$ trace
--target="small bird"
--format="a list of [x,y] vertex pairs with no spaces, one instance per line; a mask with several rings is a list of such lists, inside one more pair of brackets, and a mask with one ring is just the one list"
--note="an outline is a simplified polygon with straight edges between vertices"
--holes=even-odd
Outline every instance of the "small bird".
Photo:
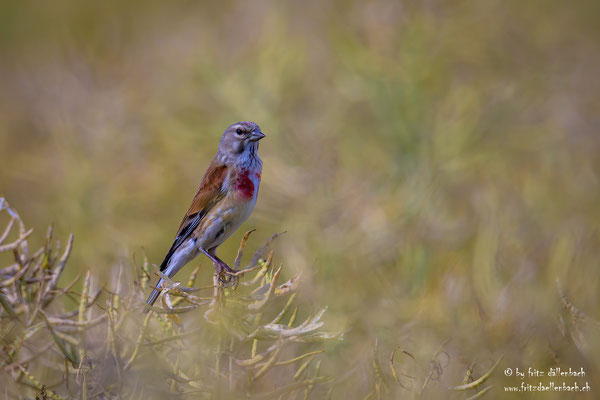
[[[262,169],[262,161],[257,154],[259,140],[265,137],[256,123],[248,121],[242,121],[229,126],[224,132],[220,140],[218,150],[203,178],[190,206],[181,223],[173,243],[160,266],[160,271],[171,278],[185,265],[201,253],[207,256],[213,263],[222,280],[226,274],[230,274],[234,271],[216,255],[216,249],[248,218],[256,204]],[[151,306],[159,295],[163,280],[161,278],[146,302]]]

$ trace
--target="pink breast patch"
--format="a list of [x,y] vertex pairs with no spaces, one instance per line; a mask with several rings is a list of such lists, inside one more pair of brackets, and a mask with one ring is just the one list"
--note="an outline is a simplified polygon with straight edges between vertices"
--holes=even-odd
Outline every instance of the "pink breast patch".
[[255,187],[253,182],[249,175],[250,175],[249,170],[242,170],[240,174],[238,175],[236,183],[236,188],[240,193],[244,197],[251,200],[254,194]]

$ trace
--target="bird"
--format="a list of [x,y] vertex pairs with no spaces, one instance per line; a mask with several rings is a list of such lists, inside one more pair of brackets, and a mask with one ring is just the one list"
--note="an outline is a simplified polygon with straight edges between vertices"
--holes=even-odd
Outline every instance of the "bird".
[[[262,171],[262,161],[257,154],[259,141],[266,136],[255,122],[243,121],[229,125],[220,138],[217,153],[211,162],[179,227],[174,241],[158,269],[170,279],[188,263],[201,254],[207,256],[212,262],[221,279],[235,271],[216,255],[216,248],[228,239],[251,214],[256,204]],[[147,300],[147,305],[151,307],[160,294],[164,279],[161,278]]]

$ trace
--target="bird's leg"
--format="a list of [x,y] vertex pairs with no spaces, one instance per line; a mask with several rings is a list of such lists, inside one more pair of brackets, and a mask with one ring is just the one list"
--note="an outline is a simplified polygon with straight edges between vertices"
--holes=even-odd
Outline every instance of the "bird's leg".
[[201,250],[206,256],[210,258],[214,265],[216,271],[222,283],[227,283],[231,282],[232,278],[236,278],[234,275],[236,270],[231,269],[228,265],[215,254],[215,249],[211,249],[207,251],[203,249]]

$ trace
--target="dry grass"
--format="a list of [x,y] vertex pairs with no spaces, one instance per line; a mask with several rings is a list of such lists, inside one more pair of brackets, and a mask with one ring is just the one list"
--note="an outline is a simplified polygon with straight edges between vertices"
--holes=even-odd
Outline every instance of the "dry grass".
[[[247,232],[242,239],[235,261],[236,279],[226,287],[215,273],[212,286],[195,288],[199,266],[192,271],[186,286],[163,275],[145,258],[133,281],[123,268],[113,271],[114,283],[99,286],[89,270],[62,288],[56,286],[68,262],[74,240],[71,234],[63,251],[53,240],[51,226],[41,249],[30,252],[28,241],[33,229],[27,230],[19,214],[0,197],[0,208],[9,218],[0,240],[0,252],[12,253],[15,263],[0,269],[0,301],[3,309],[0,315],[0,342],[4,351],[1,361],[4,396],[12,398],[66,399],[71,398],[221,398],[278,399],[296,397],[333,398],[336,389],[344,385],[356,371],[352,368],[345,368],[332,377],[321,373],[321,361],[316,361],[326,343],[342,340],[344,334],[326,332],[321,330],[326,307],[299,320],[299,308],[295,303],[300,277],[298,273],[284,283],[280,283],[281,267],[272,267],[273,250],[264,258],[268,245],[281,234],[275,234],[255,252],[247,266],[240,269],[244,248],[252,231]],[[432,355],[426,369],[410,351],[397,347],[390,354],[388,367],[382,366],[376,342],[370,360],[371,389],[362,399],[377,399],[393,397],[422,398],[431,383],[440,380],[451,361],[446,339]],[[590,329],[598,334],[600,323],[590,318],[572,304],[557,279],[558,294],[565,313],[560,319],[563,335],[569,337],[582,353],[587,352]],[[477,378],[473,374],[474,361],[470,364],[460,384],[445,389],[448,394],[466,392],[471,400],[482,397],[494,387],[486,384],[504,358],[500,356],[490,369]],[[142,302],[153,272],[165,279],[160,306],[148,307]],[[81,280],[81,291],[73,290]],[[66,306],[69,300],[77,306]]]
[[[329,384],[330,377],[321,374],[319,357],[324,342],[342,340],[342,334],[322,331],[325,308],[300,320],[295,298],[300,276],[295,275],[286,282],[280,282],[281,267],[272,267],[273,252],[263,259],[268,246],[277,234],[255,252],[249,264],[238,272],[239,286],[224,288],[215,274],[212,287],[194,288],[198,267],[192,272],[187,287],[167,278],[162,294],[162,307],[151,307],[151,311],[144,314],[143,295],[150,279],[151,269],[146,259],[135,280],[129,279],[123,269],[114,272],[115,283],[98,287],[89,270],[62,289],[56,285],[67,265],[73,242],[72,234],[61,255],[49,228],[44,247],[34,252],[29,252],[27,239],[32,230],[26,231],[19,214],[0,197],[0,210],[11,216],[3,238],[10,237],[12,227],[18,234],[16,240],[2,245],[0,251],[13,253],[15,264],[1,269],[0,298],[3,308],[1,315],[2,377],[4,396],[12,398],[23,396],[58,399],[75,398],[230,398],[240,396],[250,398],[278,398],[302,392],[307,399],[315,388]],[[239,266],[249,231],[241,242],[235,265]],[[67,299],[79,303],[76,308],[64,306]],[[72,290],[81,279],[81,291]]]

